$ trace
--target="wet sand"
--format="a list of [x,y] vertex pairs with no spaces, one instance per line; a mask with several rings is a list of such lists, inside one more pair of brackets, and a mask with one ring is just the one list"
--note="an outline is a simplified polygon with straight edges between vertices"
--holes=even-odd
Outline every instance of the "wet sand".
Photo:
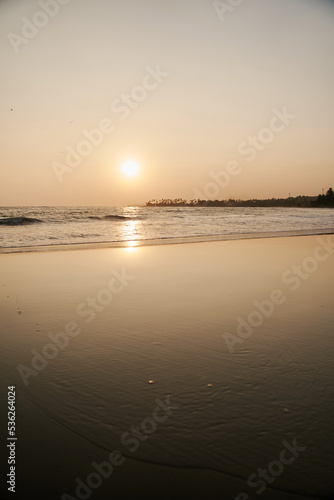
[[[1,402],[6,402],[7,385],[15,385],[17,397],[17,498],[147,498],[199,498],[280,499],[332,498],[334,491],[332,476],[334,461],[331,444],[334,391],[333,279],[334,263],[333,237],[324,235],[206,242],[172,245],[38,252],[1,255],[0,305],[1,309]],[[7,450],[1,449],[1,470],[7,470]],[[2,403],[1,414],[2,429],[6,429],[6,409]],[[258,468],[267,470],[266,479],[259,477]]]

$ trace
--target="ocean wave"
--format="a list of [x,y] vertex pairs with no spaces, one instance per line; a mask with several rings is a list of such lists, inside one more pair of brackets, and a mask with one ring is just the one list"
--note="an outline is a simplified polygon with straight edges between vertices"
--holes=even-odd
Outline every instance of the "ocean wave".
[[97,220],[132,220],[132,218],[130,217],[119,215],[107,215],[103,216],[89,216],[88,219]]
[[127,221],[136,220],[137,218],[130,217],[121,215],[106,215],[102,216],[94,215],[84,217],[75,215],[72,215],[68,218],[56,218],[51,215],[51,217],[49,217],[43,221],[43,220],[37,218],[21,216],[2,218],[0,218],[0,225],[7,226],[20,226],[41,223],[46,222],[50,224],[55,223],[65,224],[70,222],[74,223],[78,223],[83,222],[88,220],[93,221]]
[[96,234],[92,234],[86,233],[88,234],[81,233],[79,234],[70,234],[69,236],[72,238],[85,238],[100,237],[101,235],[100,233]]
[[0,225],[16,226],[21,225],[26,225],[31,224],[40,223],[44,222],[39,219],[27,217],[12,217],[8,218],[0,219]]

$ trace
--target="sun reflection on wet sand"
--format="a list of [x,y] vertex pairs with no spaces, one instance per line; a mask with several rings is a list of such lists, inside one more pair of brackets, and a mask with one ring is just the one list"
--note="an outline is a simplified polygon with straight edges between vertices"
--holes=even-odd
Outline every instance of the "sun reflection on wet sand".
[[136,252],[138,245],[138,241],[130,241],[129,240],[128,245],[125,249],[128,253],[132,253]]

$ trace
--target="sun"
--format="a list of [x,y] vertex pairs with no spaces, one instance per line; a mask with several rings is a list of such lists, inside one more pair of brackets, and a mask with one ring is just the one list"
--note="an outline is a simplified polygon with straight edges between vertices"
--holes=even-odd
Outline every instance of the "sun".
[[137,175],[139,170],[139,165],[136,161],[130,160],[128,160],[123,163],[121,168],[124,175],[125,175],[128,177],[133,177]]

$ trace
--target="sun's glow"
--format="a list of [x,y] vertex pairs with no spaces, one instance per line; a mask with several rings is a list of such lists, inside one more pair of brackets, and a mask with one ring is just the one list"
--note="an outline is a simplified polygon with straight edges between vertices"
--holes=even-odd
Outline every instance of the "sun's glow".
[[128,160],[122,164],[122,173],[128,177],[133,177],[137,175],[139,170],[139,166],[137,162],[132,160]]

